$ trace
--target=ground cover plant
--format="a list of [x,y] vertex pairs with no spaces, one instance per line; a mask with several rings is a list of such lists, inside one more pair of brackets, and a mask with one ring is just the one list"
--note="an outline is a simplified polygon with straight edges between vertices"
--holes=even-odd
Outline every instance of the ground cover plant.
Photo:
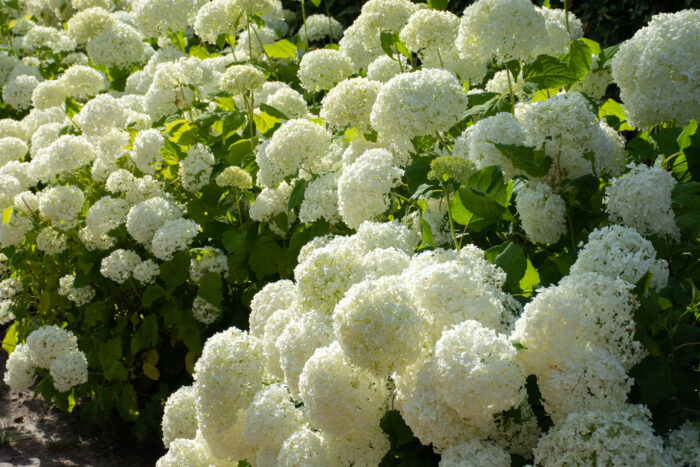
[[295,2],[288,11],[276,0],[164,0],[40,2],[2,3],[0,161],[1,324],[10,324],[1,345],[9,354],[4,381],[15,390],[33,388],[45,401],[94,421],[116,416],[130,424],[135,438],[160,437],[168,451],[158,465],[694,465],[700,462],[699,328],[700,118],[700,14],[696,9],[657,15],[625,42],[608,46],[584,37],[582,23],[573,13],[524,0],[479,0],[453,14],[445,1],[372,0],[337,13],[338,2]]

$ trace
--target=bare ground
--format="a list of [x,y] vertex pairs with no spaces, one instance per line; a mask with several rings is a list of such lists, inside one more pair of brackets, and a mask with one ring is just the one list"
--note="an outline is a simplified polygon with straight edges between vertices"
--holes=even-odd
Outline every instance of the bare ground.
[[[136,443],[125,428],[116,426],[108,420],[98,425],[90,425],[81,420],[78,413],[66,414],[57,409],[48,407],[41,398],[34,399],[32,390],[13,393],[0,377],[0,467],[21,466],[63,466],[128,467],[153,466],[158,458],[164,453],[162,446],[141,446]],[[6,353],[0,349],[0,375],[4,374]],[[4,333],[4,329],[0,329],[0,338]]]

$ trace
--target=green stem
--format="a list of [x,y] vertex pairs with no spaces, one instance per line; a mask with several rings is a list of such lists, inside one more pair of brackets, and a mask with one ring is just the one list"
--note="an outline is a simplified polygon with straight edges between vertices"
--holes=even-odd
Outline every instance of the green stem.
[[[334,42],[333,34],[332,29],[332,18],[329,11],[328,5],[326,0],[324,0],[324,5],[326,10],[326,14],[328,19],[329,31],[330,44],[333,44]],[[308,39],[308,34],[307,37]]]
[[447,205],[447,210],[450,227],[451,234],[453,242],[458,252],[462,248],[456,237],[454,223],[452,215],[451,210],[450,204],[451,202],[449,194],[449,190],[448,190],[445,182],[443,180],[442,185]]
[[506,68],[509,90],[509,97],[511,105],[511,114],[514,115],[515,101],[515,99],[513,91],[513,87],[511,78],[511,74],[510,70]]
[[246,15],[246,19],[248,35],[248,39],[249,45],[248,43],[249,53],[249,60],[253,58],[252,55],[252,39],[251,34],[250,19],[247,13]]
[[563,3],[565,15],[565,24],[568,38],[571,40],[570,34],[570,30],[568,16],[568,0],[564,0]]
[[569,212],[567,210],[567,217],[570,234],[572,250],[572,252],[576,251],[576,246],[574,232],[573,225],[573,221],[571,216]]
[[439,59],[440,65],[441,63],[441,68],[445,69],[444,65],[439,49],[439,47],[436,47],[437,53],[437,55]]
[[304,30],[306,47],[308,50],[309,44],[309,39],[306,21],[305,6],[305,1],[301,0],[301,5],[302,15],[304,26]]

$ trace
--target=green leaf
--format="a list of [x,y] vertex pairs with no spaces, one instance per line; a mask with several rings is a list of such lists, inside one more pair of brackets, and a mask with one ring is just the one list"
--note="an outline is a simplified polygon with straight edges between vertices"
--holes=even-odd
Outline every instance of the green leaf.
[[228,230],[222,234],[222,242],[227,251],[232,254],[235,253],[244,253],[245,249],[247,233],[246,231],[240,232],[233,230]]
[[413,438],[413,434],[409,426],[405,422],[401,416],[400,412],[396,410],[390,410],[385,413],[380,422],[380,426],[382,429],[389,437],[392,447],[396,448],[407,445]]
[[658,356],[648,356],[630,371],[630,375],[634,378],[636,386],[640,388],[643,402],[651,409],[652,409],[665,400],[674,396],[677,390],[673,383],[671,366],[667,360]]
[[627,123],[627,119],[621,104],[613,99],[609,99],[599,107],[598,114],[598,118],[605,120],[607,124],[619,131],[630,131],[635,129]]
[[581,41],[585,43],[594,55],[600,55],[600,54],[602,50],[599,43],[591,39],[585,38],[581,38],[576,41]]
[[531,296],[534,292],[534,287],[541,282],[540,276],[537,270],[529,259],[527,259],[527,267],[524,275],[521,279],[519,283],[519,288],[523,291],[526,296]]
[[19,341],[18,336],[18,322],[13,322],[8,328],[3,339],[2,344],[2,349],[9,354],[13,352]]
[[160,298],[164,296],[164,289],[157,285],[149,285],[144,291],[142,295],[142,307],[146,308],[150,307],[153,302]]
[[505,96],[495,93],[484,92],[484,93],[475,94],[468,96],[468,109],[464,114],[463,118],[473,117],[484,118],[495,115],[501,112],[511,112],[511,105],[509,99]]
[[383,50],[389,57],[394,58],[394,52],[392,48],[394,44],[398,39],[398,35],[390,31],[382,31],[380,34],[380,40],[381,46]]
[[9,225],[11,218],[13,210],[13,206],[8,206],[10,207],[5,208],[2,213],[2,221],[5,225]]
[[249,264],[254,273],[255,273],[260,280],[266,276],[276,274],[282,271],[286,272],[286,256],[283,249],[277,244],[272,236],[265,235],[257,239],[250,253]]
[[189,254],[184,251],[179,251],[174,256],[172,260],[162,263],[160,267],[160,277],[166,284],[169,288],[173,288],[185,283],[188,279],[188,274],[190,261]]
[[315,7],[319,7],[321,3],[321,0],[311,0],[311,2]]
[[199,286],[198,295],[214,306],[220,307],[223,299],[221,274],[213,272],[209,272],[196,282]]
[[121,338],[117,336],[99,345],[98,356],[102,369],[109,369],[114,363],[122,359],[122,349]]
[[564,59],[567,64],[570,71],[580,80],[584,78],[592,68],[592,51],[586,42],[580,39],[570,42],[570,48]]
[[152,314],[144,317],[140,327],[138,329],[132,338],[130,345],[131,354],[135,354],[141,350],[149,347],[154,348],[157,346],[158,340],[158,320],[156,314]]
[[408,59],[412,59],[412,55],[411,53],[403,42],[399,40],[396,40],[393,45],[396,47],[397,51],[403,55]]
[[118,397],[117,409],[122,418],[127,421],[135,421],[138,417],[139,413],[138,408],[138,403],[136,391],[132,385],[126,385],[123,389]]
[[497,221],[501,219],[506,208],[499,204],[485,193],[470,187],[460,187],[458,194],[462,204],[467,210],[485,220],[492,221]]
[[274,128],[276,124],[280,123],[279,119],[265,112],[261,112],[254,115],[253,118],[256,128],[263,134]]
[[442,11],[446,10],[448,3],[449,5],[449,0],[428,0],[427,2],[431,9],[436,10]]
[[[432,247],[436,247],[436,244],[434,240],[432,235],[432,231],[430,226],[424,219],[422,213],[420,215],[421,237],[423,243]],[[424,203],[426,201],[420,200]],[[424,210],[424,207],[421,208]]]
[[228,152],[226,156],[226,162],[230,165],[240,166],[243,158],[245,156],[253,153],[253,147],[248,139],[242,139],[235,142],[229,146]]
[[160,378],[160,372],[156,366],[148,362],[143,362],[142,368],[144,375],[148,378],[154,381],[158,381]]
[[302,203],[308,182],[304,179],[299,179],[295,184],[289,199],[288,204],[288,211],[290,212]]
[[519,289],[519,285],[521,280],[525,275],[527,268],[527,261],[523,248],[511,242],[493,247],[486,251],[484,256],[490,262],[497,265],[507,273],[507,279],[504,288],[508,291],[515,291]]
[[[696,121],[691,119],[688,124],[683,130],[677,139],[680,154],[685,156],[685,149],[691,146],[692,142],[691,137],[696,134],[697,129],[698,125]],[[4,212],[3,214],[3,222],[4,220]]]
[[261,110],[279,119],[289,120],[289,118],[282,112],[274,107],[268,105],[263,103],[262,102],[259,106]]
[[607,69],[611,67],[611,62],[614,56],[620,48],[621,43],[603,49],[599,55],[598,69]]
[[466,184],[467,186],[488,194],[490,198],[497,202],[504,207],[508,207],[511,195],[511,183],[506,183],[502,172],[498,166],[490,166],[476,172],[470,176]]
[[543,149],[538,150],[532,147],[511,145],[490,142],[496,146],[504,157],[508,158],[515,167],[525,171],[530,177],[544,177],[549,171],[553,162],[551,158],[546,155]]
[[128,377],[128,371],[121,362],[117,361],[112,363],[109,368],[104,371],[104,376],[107,380],[111,380],[126,381]]
[[530,83],[534,85],[539,89],[549,89],[565,87],[575,83],[578,79],[577,75],[570,69],[567,63],[557,58],[546,55],[539,55],[536,59],[524,65],[523,70],[523,78],[526,83]]
[[267,55],[272,58],[286,59],[289,58],[294,59],[296,56],[297,47],[291,42],[285,39],[283,39],[270,45],[264,45],[263,47]]
[[474,214],[467,209],[462,202],[460,196],[456,195],[451,198],[450,203],[450,210],[452,215],[453,221],[461,225],[468,225],[474,216]]

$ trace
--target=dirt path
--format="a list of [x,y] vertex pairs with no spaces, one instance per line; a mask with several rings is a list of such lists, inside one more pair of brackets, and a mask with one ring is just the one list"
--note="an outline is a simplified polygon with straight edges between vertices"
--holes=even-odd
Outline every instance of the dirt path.
[[[41,398],[33,399],[33,391],[13,392],[2,382],[7,354],[0,349],[0,467],[21,466],[65,466],[128,467],[153,466],[155,462],[164,452],[162,446],[139,446],[128,436],[128,432],[120,432],[116,426],[109,422],[96,426],[87,424],[79,418],[78,412],[70,416],[57,409],[48,407]],[[4,334],[4,326],[0,331],[0,339]]]

